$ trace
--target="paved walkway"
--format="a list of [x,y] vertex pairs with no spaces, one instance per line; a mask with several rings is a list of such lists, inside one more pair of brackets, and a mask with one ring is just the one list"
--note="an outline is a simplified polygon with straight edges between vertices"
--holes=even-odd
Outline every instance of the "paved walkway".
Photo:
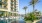
[[36,20],[32,23],[35,23],[41,20],[42,19],[38,20]]

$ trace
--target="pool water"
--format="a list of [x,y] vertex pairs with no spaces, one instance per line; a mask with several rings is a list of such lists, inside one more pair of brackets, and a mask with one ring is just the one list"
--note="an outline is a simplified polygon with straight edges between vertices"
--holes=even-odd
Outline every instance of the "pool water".
[[[0,20],[0,23],[12,23],[16,23],[16,21],[10,22],[11,21],[13,20],[9,19],[7,20]],[[24,23],[26,22],[22,19],[24,18],[20,18],[18,20],[17,19],[18,23]],[[7,21],[8,21],[8,22],[7,22]]]

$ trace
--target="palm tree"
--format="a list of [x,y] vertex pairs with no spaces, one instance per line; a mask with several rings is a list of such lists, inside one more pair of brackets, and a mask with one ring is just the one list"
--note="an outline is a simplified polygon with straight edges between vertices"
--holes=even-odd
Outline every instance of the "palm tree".
[[26,9],[29,7],[25,6],[23,9],[25,10],[25,16],[26,14]]
[[35,4],[39,1],[37,0],[31,0],[30,5],[33,5],[33,13],[35,9]]
[[[33,5],[33,13],[35,17],[35,14],[34,14],[35,13],[35,4],[38,2],[38,0],[31,0],[30,5]],[[32,21],[34,21],[33,19],[35,18],[32,19]],[[30,15],[31,16],[31,15]],[[33,17],[33,16],[32,16]]]

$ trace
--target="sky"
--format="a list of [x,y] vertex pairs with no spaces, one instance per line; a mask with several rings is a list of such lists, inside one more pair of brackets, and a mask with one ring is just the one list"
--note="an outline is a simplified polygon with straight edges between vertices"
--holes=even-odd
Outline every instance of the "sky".
[[[32,5],[28,6],[30,1],[32,0],[19,0],[19,14],[25,14],[25,11],[23,9],[24,6],[27,6],[28,7],[26,13],[32,12],[33,10],[33,6]],[[37,10],[42,12],[42,0],[38,0],[41,2],[36,3],[35,8],[36,10],[37,8]]]

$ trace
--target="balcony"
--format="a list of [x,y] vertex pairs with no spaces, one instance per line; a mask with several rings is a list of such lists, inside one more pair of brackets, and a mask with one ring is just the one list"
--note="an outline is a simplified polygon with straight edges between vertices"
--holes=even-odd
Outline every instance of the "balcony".
[[2,9],[7,10],[9,9],[5,6],[1,7],[3,6],[0,6],[0,11]]
[[13,6],[13,4],[10,5]]
[[9,0],[3,0],[7,2]]
[[11,8],[11,12],[16,12],[16,9]]
[[4,7],[2,8],[0,8],[1,9],[8,10],[8,8]]
[[7,5],[6,3],[3,7],[2,5],[2,8],[7,9]]
[[14,5],[16,5],[16,2],[14,2]]
[[7,9],[7,6],[4,6],[5,9]]
[[14,2],[14,0],[11,0],[11,2]]
[[[0,2],[0,9],[7,9],[6,5],[7,7],[7,3],[5,2]],[[2,6],[3,5],[5,6]]]
[[16,5],[14,5],[14,8],[16,8]]
[[7,7],[7,2],[2,2],[2,5],[6,5]]
[[16,12],[16,8],[15,7],[14,12]]
[[0,8],[2,8],[2,5],[0,5]]
[[14,2],[11,2],[12,5]]
[[11,11],[13,11],[13,7],[11,7]]
[[0,0],[0,5],[2,5],[2,2]]
[[17,9],[15,8],[13,8],[13,12],[16,12]]

